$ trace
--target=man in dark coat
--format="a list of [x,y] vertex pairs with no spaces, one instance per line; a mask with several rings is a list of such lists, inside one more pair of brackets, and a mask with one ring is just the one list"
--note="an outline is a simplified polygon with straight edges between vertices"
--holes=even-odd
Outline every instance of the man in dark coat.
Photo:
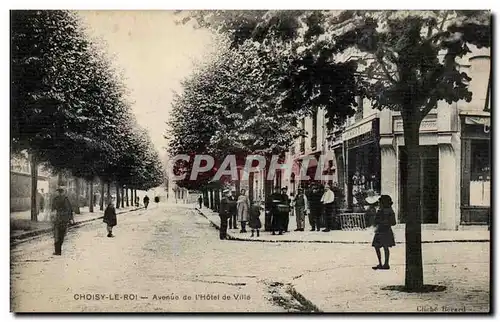
[[311,227],[311,231],[315,230],[320,231],[321,226],[322,208],[322,204],[321,202],[322,194],[316,185],[313,188],[311,193],[308,199],[310,212],[309,216],[309,220]]
[[57,190],[58,194],[53,200],[52,205],[52,211],[56,213],[53,219],[54,235],[54,242],[55,250],[54,255],[61,255],[63,241],[67,231],[68,225],[74,223],[73,215],[73,211],[72,206],[68,198],[64,193],[64,189],[60,186]]
[[277,230],[282,235],[282,217],[280,213],[278,205],[282,203],[282,196],[279,187],[275,187],[274,193],[273,193],[267,198],[266,207],[266,211],[270,211],[269,212],[272,218],[271,221],[272,221],[271,226],[272,234],[275,235]]
[[202,208],[202,204],[203,200],[202,196],[200,195],[198,199],[199,207],[200,210]]
[[229,215],[229,228],[238,229],[237,224],[237,202],[236,193],[237,192],[233,191],[229,194],[228,192]]
[[229,190],[224,190],[223,193],[223,197],[221,201],[220,202],[219,214],[221,222],[219,231],[220,233],[220,238],[221,240],[225,240],[227,236],[228,222],[229,217],[230,219],[230,203],[229,199],[231,196]]
[[288,206],[289,211],[282,211],[280,212],[281,218],[282,231],[284,232],[288,232],[289,221],[291,206],[291,201],[287,193],[288,189],[287,187],[283,187],[281,190],[281,197],[282,205],[284,205]]
[[149,202],[149,197],[146,195],[143,199],[143,204],[144,202],[145,209],[147,209]]

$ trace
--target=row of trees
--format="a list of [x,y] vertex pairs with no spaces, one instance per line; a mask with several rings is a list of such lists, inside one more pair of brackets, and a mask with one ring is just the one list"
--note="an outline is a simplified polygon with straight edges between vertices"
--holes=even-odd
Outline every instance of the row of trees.
[[[457,60],[470,52],[469,46],[487,47],[491,45],[490,12],[480,11],[350,11],[339,12],[317,11],[201,11],[185,13],[180,11],[180,23],[195,22],[198,27],[211,29],[222,37],[220,50],[210,62],[200,68],[185,82],[183,90],[173,105],[177,117],[171,123],[171,154],[186,153],[208,153],[218,156],[233,152],[274,153],[287,150],[295,137],[301,134],[296,122],[299,117],[312,114],[319,108],[326,108],[329,130],[342,123],[347,117],[353,115],[357,97],[369,98],[375,108],[397,110],[402,114],[407,161],[402,165],[406,174],[406,227],[406,287],[412,291],[423,287],[419,176],[420,167],[419,144],[419,130],[422,120],[441,100],[450,103],[462,100],[470,101],[472,93],[467,90],[469,75],[460,71]],[[184,171],[189,172],[190,164],[177,164]],[[210,182],[209,176],[198,184],[204,187]]]
[[32,220],[37,220],[36,201],[38,164],[45,164],[56,173],[69,173],[77,178],[92,182],[98,178],[102,181],[100,194],[104,195],[104,183],[114,183],[119,187],[145,190],[160,185],[163,180],[163,172],[158,154],[152,145],[145,130],[138,125],[131,111],[132,102],[127,100],[127,93],[119,74],[112,66],[99,43],[90,39],[76,13],[65,11],[11,11],[11,152],[15,154],[26,151],[30,157],[32,172]]

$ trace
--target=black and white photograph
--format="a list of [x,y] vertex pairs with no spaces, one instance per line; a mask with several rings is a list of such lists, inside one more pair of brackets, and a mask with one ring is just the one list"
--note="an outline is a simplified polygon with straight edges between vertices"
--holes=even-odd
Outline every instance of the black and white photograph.
[[492,10],[370,10],[268,9],[144,10],[10,9],[10,313],[251,313],[312,314],[337,313],[492,314],[492,209]]

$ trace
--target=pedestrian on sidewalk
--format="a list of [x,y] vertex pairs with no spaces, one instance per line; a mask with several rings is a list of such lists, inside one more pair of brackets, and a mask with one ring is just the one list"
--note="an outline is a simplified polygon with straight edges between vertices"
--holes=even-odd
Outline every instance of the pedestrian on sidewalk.
[[322,232],[328,232],[334,228],[333,225],[335,206],[335,196],[333,192],[328,184],[326,184],[324,193],[321,199],[322,204],[323,204],[325,224],[325,228]]
[[317,186],[315,184],[312,188],[312,191],[308,199],[310,212],[309,215],[309,222],[311,226],[311,231],[315,231],[315,229],[320,232],[321,224],[322,205],[321,201],[322,195]]
[[283,187],[281,191],[282,191],[281,197],[282,199],[281,205],[279,205],[280,209],[282,230],[284,232],[288,232],[289,221],[291,209],[291,201],[287,193],[288,189],[287,187]]
[[200,195],[198,199],[199,207],[199,209],[202,209],[203,197]]
[[220,203],[219,213],[220,219],[220,227],[219,231],[221,240],[225,240],[227,238],[228,220],[231,214],[230,213],[230,206],[229,198],[231,197],[229,189],[225,189],[223,192],[223,197]]
[[146,195],[143,199],[143,204],[144,202],[145,209],[147,209],[149,202],[149,197]]
[[62,245],[67,231],[68,225],[74,223],[73,214],[73,209],[71,204],[68,198],[65,194],[65,191],[63,187],[60,187],[56,190],[59,194],[53,199],[52,206],[52,211],[56,213],[52,216],[54,239],[54,246],[55,248],[54,255],[61,255],[62,249]]
[[261,205],[260,201],[256,201],[251,207],[250,212],[250,216],[249,225],[251,229],[251,237],[254,237],[254,233],[256,230],[256,236],[259,237],[259,230],[261,229],[262,225],[260,219],[261,209]]
[[266,205],[266,212],[270,213],[271,219],[271,227],[272,235],[276,235],[276,230],[280,234],[282,234],[281,227],[281,217],[280,212],[278,206],[281,202],[281,195],[279,187],[275,187],[274,191],[267,200]]
[[229,228],[236,229],[238,229],[237,224],[237,204],[236,191],[232,190],[234,191],[231,191],[228,197],[229,211]]
[[111,202],[110,202],[105,210],[103,218],[103,222],[107,224],[107,229],[108,233],[107,237],[115,237],[112,233],[112,231],[113,227],[117,225],[117,217],[115,208],[113,203]]
[[309,212],[309,207],[307,198],[302,188],[300,188],[299,187],[297,196],[295,197],[294,204],[294,205],[297,227],[294,231],[304,231],[305,227],[305,217]]
[[249,215],[250,203],[248,196],[246,196],[246,192],[245,189],[241,189],[240,194],[237,201],[237,209],[238,219],[241,224],[241,228],[240,233],[246,233],[246,223],[247,223],[249,219]]
[[[376,269],[390,269],[389,262],[390,253],[388,248],[395,246],[394,235],[391,226],[396,225],[396,221],[395,214],[392,208],[393,203],[391,197],[387,195],[382,195],[379,200],[380,207],[376,214],[374,222],[375,224],[375,233],[372,244],[375,249],[379,264],[371,268]],[[380,248],[384,249],[385,258],[384,265],[382,265]]]

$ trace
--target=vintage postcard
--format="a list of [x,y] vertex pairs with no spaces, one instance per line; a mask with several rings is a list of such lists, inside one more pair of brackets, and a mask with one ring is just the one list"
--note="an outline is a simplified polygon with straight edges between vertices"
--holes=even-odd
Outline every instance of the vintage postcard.
[[10,77],[10,244],[11,311],[17,313],[63,312],[342,313],[491,313],[491,229],[491,12],[487,10],[381,11],[359,10],[230,10],[170,11],[11,10],[10,15],[11,72]]

